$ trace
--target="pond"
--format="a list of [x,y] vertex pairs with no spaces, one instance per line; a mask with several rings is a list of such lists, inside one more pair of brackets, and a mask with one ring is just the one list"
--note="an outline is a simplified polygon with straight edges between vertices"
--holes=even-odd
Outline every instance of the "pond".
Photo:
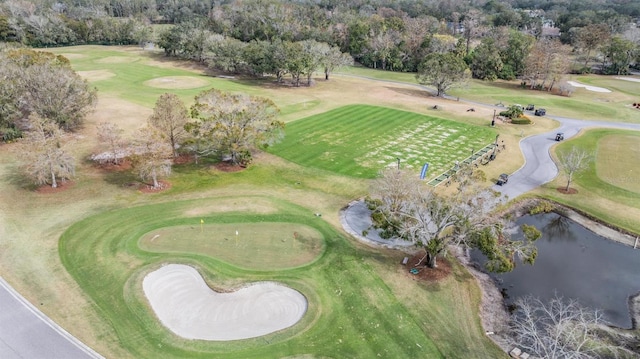
[[[554,213],[522,217],[517,221],[518,225],[526,224],[534,225],[542,232],[542,236],[536,243],[538,250],[538,256],[533,266],[519,263],[511,273],[492,274],[497,284],[506,294],[505,302],[510,305],[518,298],[529,294],[547,300],[557,295],[566,298],[576,299],[584,306],[601,311],[605,320],[616,326],[623,328],[631,328],[632,324],[628,303],[629,297],[640,292],[640,250],[601,237],[569,219]],[[478,262],[483,262],[482,254],[474,251],[471,258]]]

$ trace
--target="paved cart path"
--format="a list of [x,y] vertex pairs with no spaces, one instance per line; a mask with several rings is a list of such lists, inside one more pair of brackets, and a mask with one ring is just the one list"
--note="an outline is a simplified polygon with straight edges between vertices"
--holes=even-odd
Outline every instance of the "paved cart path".
[[588,128],[613,128],[640,131],[640,124],[605,122],[607,121],[589,121],[558,117],[548,116],[559,122],[561,126],[549,132],[527,137],[520,142],[520,147],[525,159],[525,164],[518,170],[509,176],[509,182],[502,186],[494,185],[492,188],[511,199],[519,196],[554,179],[558,174],[558,168],[551,158],[550,149],[556,143],[555,138],[556,133],[560,132],[564,133],[565,140],[574,136],[583,129]]
[[25,358],[70,359],[103,358],[59,326],[36,308],[10,286],[4,279],[0,278],[0,358],[4,359]]

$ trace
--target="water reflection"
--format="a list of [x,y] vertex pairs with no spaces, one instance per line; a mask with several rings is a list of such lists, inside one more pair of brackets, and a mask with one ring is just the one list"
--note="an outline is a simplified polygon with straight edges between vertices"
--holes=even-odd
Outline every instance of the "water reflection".
[[[631,319],[628,306],[628,297],[640,291],[640,249],[635,250],[631,247],[608,240],[595,234],[567,218],[553,213],[531,216],[524,216],[517,221],[518,225],[527,224],[536,226],[542,233],[542,237],[537,241],[538,255],[534,266],[519,263],[511,273],[493,275],[501,289],[507,294],[506,301],[508,306],[518,298],[530,294],[547,301],[556,295],[564,297],[577,299],[582,305],[603,311],[604,319],[617,326],[625,328],[631,328]],[[482,254],[474,251],[471,257],[479,262],[483,262]]]

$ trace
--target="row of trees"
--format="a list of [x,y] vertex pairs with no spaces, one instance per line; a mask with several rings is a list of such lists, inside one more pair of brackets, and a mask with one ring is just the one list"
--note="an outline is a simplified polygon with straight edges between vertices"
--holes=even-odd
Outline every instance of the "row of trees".
[[349,54],[343,53],[337,47],[313,40],[307,40],[294,42],[278,40],[268,41],[256,40],[246,43],[231,37],[220,35],[188,24],[175,26],[160,35],[158,43],[165,51],[166,55],[174,55],[185,58],[206,63],[212,69],[235,73],[244,73],[257,77],[268,75],[275,77],[278,82],[282,82],[286,74],[290,74],[294,85],[299,87],[301,78],[306,79],[307,85],[311,83],[311,75],[319,69],[323,70],[327,81],[333,70],[341,66],[351,65],[354,61]]
[[159,187],[159,179],[170,174],[173,160],[182,153],[194,156],[197,162],[199,157],[214,155],[235,165],[245,165],[252,161],[252,152],[259,147],[269,146],[283,137],[284,124],[277,120],[278,109],[271,100],[242,94],[231,94],[212,89],[200,93],[196,96],[194,104],[189,111],[175,94],[164,94],[157,100],[153,114],[149,117],[147,125],[136,133],[133,139],[128,141],[122,138],[123,131],[111,123],[101,123],[98,127],[98,137],[103,146],[104,152],[92,157],[97,161],[117,164],[124,158],[130,159],[141,179],[151,181],[154,187]]
[[[197,157],[214,155],[235,165],[247,165],[252,159],[252,152],[260,147],[267,146],[282,139],[284,124],[277,120],[278,109],[271,100],[240,94],[231,94],[212,89],[196,95],[195,103],[189,111],[176,95],[167,93],[160,96],[146,125],[135,133],[132,139],[124,139],[123,130],[113,123],[100,123],[97,128],[98,138],[103,149],[102,153],[92,156],[93,160],[117,165],[125,159],[129,159],[141,179],[151,181],[155,189],[161,185],[159,179],[170,174],[173,161],[182,152]],[[20,151],[24,172],[37,185],[49,184],[57,188],[58,181],[70,179],[75,174],[75,160],[68,149],[71,138],[55,120],[34,113],[28,119],[28,130],[20,141]]]
[[[561,29],[560,39],[588,61],[596,53],[608,72],[624,71],[625,67],[611,64],[620,60],[620,46],[607,46],[606,35],[633,48],[628,52],[629,64],[638,62],[637,50],[640,37],[629,16],[621,14],[621,8],[613,6],[615,2],[606,2],[597,8],[576,4],[569,7],[562,3],[545,2],[544,6],[521,1],[518,8],[506,2],[471,2],[455,1],[414,4],[392,1],[335,3],[330,1],[308,2],[275,0],[261,1],[233,1],[217,4],[196,0],[181,2],[160,0],[72,2],[68,1],[52,2],[43,0],[21,1],[10,0],[0,4],[0,41],[15,41],[34,46],[55,46],[87,43],[130,44],[159,40],[149,25],[154,22],[167,22],[206,31],[247,43],[251,41],[296,41],[313,40],[335,46],[366,66],[399,71],[415,71],[424,57],[460,40],[464,43],[465,55],[469,55],[479,40],[492,37],[502,53],[506,47],[501,41],[509,29],[538,38],[542,37],[545,26],[558,22]],[[500,54],[505,67],[504,75],[521,76],[517,66]],[[496,51],[482,51],[479,58]],[[197,34],[191,34],[195,42],[199,41]],[[574,9],[581,9],[577,15],[570,11]],[[603,31],[594,31],[598,27]]]

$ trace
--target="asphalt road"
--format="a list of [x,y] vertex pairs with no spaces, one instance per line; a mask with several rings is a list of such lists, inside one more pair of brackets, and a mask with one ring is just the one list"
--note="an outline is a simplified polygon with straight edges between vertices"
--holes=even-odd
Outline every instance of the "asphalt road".
[[60,327],[26,300],[9,285],[4,279],[0,278],[0,359],[20,359],[24,358],[33,359],[45,358],[50,359],[69,359],[104,358],[98,354]]
[[560,122],[561,126],[550,132],[528,137],[524,139],[520,142],[520,147],[525,159],[525,164],[518,170],[509,176],[509,182],[502,186],[494,185],[493,189],[512,199],[521,195],[554,179],[558,174],[558,168],[551,158],[550,153],[550,148],[556,143],[555,138],[556,133],[560,132],[564,133],[565,140],[574,136],[583,129],[591,127],[604,128],[614,128],[640,131],[640,124],[621,123],[617,123],[602,121],[589,121],[565,118],[559,117],[547,116]]

